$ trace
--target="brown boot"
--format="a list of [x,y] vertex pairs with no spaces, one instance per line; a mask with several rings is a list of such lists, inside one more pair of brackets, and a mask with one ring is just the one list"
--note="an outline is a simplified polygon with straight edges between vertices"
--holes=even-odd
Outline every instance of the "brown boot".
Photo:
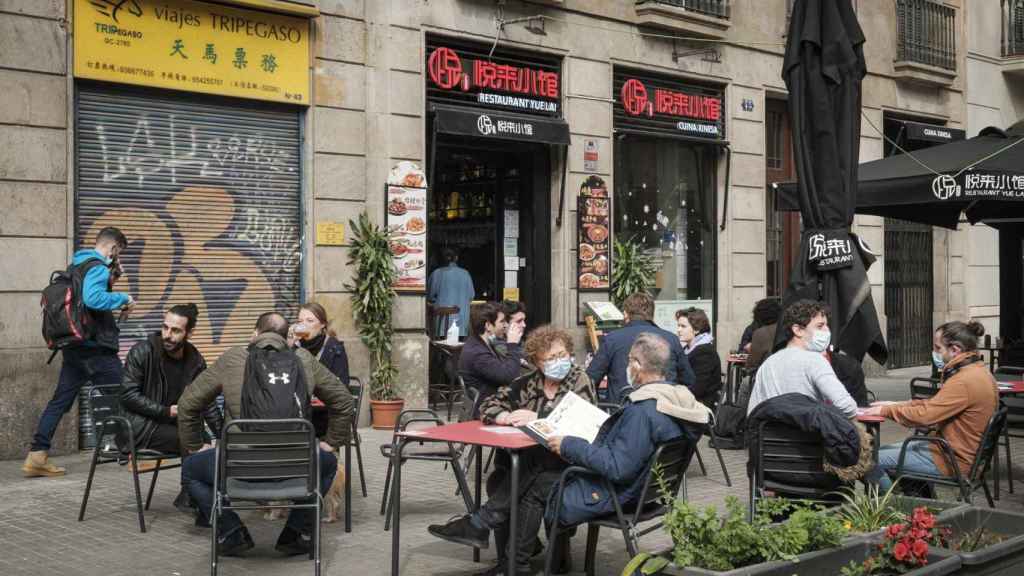
[[33,451],[29,453],[22,467],[23,472],[26,477],[51,477],[64,475],[66,471],[64,467],[60,467],[48,462],[48,452],[42,451]]

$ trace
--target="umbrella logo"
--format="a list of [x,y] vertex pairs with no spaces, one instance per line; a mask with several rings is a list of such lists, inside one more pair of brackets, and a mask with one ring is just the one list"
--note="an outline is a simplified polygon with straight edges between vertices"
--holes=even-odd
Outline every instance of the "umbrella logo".
[[957,183],[954,177],[944,174],[934,177],[932,184],[932,191],[936,198],[940,200],[946,200],[955,196],[960,197],[962,188]]

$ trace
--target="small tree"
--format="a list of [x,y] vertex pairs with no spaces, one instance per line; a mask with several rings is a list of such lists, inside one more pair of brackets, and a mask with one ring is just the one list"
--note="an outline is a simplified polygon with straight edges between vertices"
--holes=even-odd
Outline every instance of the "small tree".
[[349,221],[352,238],[351,248],[348,263],[355,268],[354,282],[345,286],[353,292],[353,313],[362,341],[369,348],[371,360],[370,395],[372,400],[387,401],[398,399],[395,387],[397,371],[392,361],[392,339],[394,331],[392,323],[392,309],[396,294],[393,288],[396,276],[389,244],[390,236],[384,229],[370,221],[367,213],[363,212],[357,221]]
[[621,309],[624,301],[630,295],[637,292],[646,292],[654,285],[656,269],[652,258],[644,253],[642,245],[630,239],[624,242],[613,241],[614,255],[611,282],[611,296],[615,305]]

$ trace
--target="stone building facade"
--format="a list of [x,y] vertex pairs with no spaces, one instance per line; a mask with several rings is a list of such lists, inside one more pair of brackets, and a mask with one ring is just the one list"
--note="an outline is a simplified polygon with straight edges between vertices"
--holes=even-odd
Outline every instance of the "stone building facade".
[[[248,196],[214,195],[198,184],[187,198],[170,189],[153,216],[135,218],[137,236],[162,228],[180,263],[189,250],[237,250],[234,240],[260,247],[241,269],[199,268],[160,274],[135,263],[138,277],[174,285],[149,298],[155,316],[168,298],[195,297],[217,321],[202,326],[211,357],[243,334],[259,306],[289,308],[303,298],[323,303],[348,350],[354,374],[366,377],[369,364],[351,316],[349,242],[319,242],[317,224],[346,223],[365,209],[375,222],[386,223],[388,175],[399,162],[414,162],[427,170],[429,227],[459,211],[444,194],[469,171],[494,160],[509,178],[530,176],[530,185],[492,209],[520,210],[517,225],[498,224],[507,233],[518,225],[518,265],[496,270],[487,296],[531,293],[533,317],[574,329],[583,350],[585,302],[608,300],[606,266],[594,264],[608,238],[639,238],[659,261],[658,300],[704,305],[712,312],[719,349],[735,348],[755,302],[779,289],[796,224],[774,215],[766,191],[771,178],[785,174],[789,159],[781,66],[789,1],[411,0],[227,0],[215,3],[307,19],[311,36],[308,102],[238,107],[239,122],[258,132],[260,114],[295,119],[289,152],[274,152],[297,204],[281,230],[244,210]],[[235,114],[235,100],[150,87],[140,89],[75,77],[73,25],[75,0],[0,0],[0,247],[0,456],[20,456],[58,375],[39,336],[38,293],[53,270],[64,268],[72,251],[117,205],[90,184],[87,160],[97,124],[88,107],[117,99],[176,110],[194,100],[201,114]],[[934,1],[854,1],[867,39],[861,161],[883,157],[885,121],[913,120],[974,131],[992,109],[968,99],[967,75],[990,73],[990,29],[974,20],[998,17],[951,0],[939,4],[949,15],[941,62],[908,51],[904,18]],[[990,240],[982,230],[931,231],[931,278],[924,278],[932,311],[925,324],[971,315],[996,322],[999,301],[990,281],[999,270],[984,247]],[[395,355],[402,394],[410,405],[425,402],[428,348],[424,293],[404,292],[397,298]],[[857,216],[857,231],[881,257],[869,273],[875,303],[886,325],[886,226],[881,218]],[[463,114],[485,115],[520,135],[495,141],[444,127],[445,106]],[[597,175],[611,200],[610,211],[591,221],[577,213],[580,190],[598,191]],[[456,71],[439,47],[451,50],[468,78],[472,62],[484,62],[477,89],[444,80]],[[209,224],[199,215],[225,205],[233,207],[216,232],[190,242],[189,231]],[[252,289],[254,277],[276,300],[241,293],[219,313],[216,294]],[[530,140],[521,133],[532,121],[537,130],[565,131],[569,142]],[[509,73],[542,81],[557,73],[556,86],[510,89]],[[77,448],[77,420],[66,418],[57,445],[66,451]],[[504,84],[487,75],[488,49],[506,73]],[[500,152],[506,142],[524,163],[512,167]],[[997,103],[1000,123],[1008,123],[1006,106]],[[583,243],[598,253],[579,254]],[[209,251],[210,259],[235,257]],[[478,158],[476,148],[495,152]]]

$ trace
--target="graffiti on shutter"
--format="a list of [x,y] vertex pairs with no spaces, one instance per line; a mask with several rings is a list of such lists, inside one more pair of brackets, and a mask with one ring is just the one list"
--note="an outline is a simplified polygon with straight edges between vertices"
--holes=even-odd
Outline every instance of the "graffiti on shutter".
[[105,226],[119,226],[130,241],[121,259],[126,272],[116,289],[129,291],[139,301],[135,313],[122,327],[122,352],[160,326],[164,311],[172,305],[193,302],[201,309],[193,341],[210,361],[226,348],[247,342],[258,314],[275,309],[293,317],[300,295],[301,234],[298,113],[192,95],[187,101],[176,95],[120,89],[116,92],[86,87],[78,93],[77,154],[77,247],[90,247],[98,231]]

